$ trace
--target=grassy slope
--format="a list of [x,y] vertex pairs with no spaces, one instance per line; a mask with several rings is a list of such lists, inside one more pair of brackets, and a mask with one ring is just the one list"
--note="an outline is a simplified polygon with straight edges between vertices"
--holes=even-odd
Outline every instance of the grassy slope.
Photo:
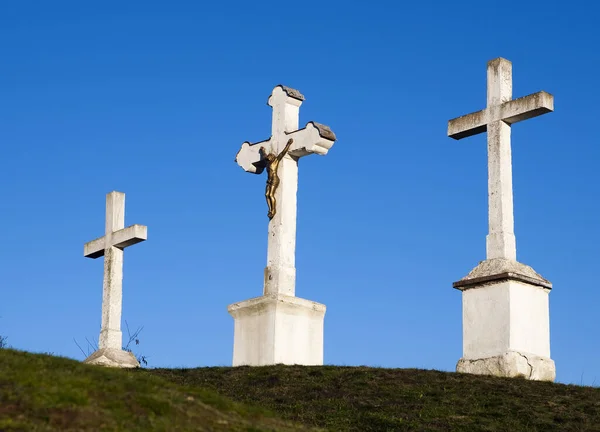
[[214,389],[235,400],[261,406],[276,412],[280,416],[306,425],[323,427],[329,430],[360,431],[469,431],[600,431],[600,389],[596,388],[528,381],[520,379],[508,379],[409,369],[381,369],[361,367],[320,367],[274,366],[262,367],[175,369],[159,369],[140,372],[160,376],[191,388],[206,387]]
[[148,431],[296,431],[301,429],[275,419],[259,410],[245,407],[220,396],[214,392],[197,388],[185,388],[148,374],[90,366],[68,359],[0,349],[0,431]]

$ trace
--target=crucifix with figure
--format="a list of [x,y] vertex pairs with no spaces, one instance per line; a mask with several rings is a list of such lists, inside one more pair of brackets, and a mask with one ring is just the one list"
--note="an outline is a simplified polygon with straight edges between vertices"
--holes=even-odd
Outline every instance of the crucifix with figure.
[[298,170],[298,159],[312,154],[325,155],[334,144],[336,137],[329,127],[315,122],[308,122],[304,128],[299,129],[299,109],[305,98],[299,91],[279,84],[273,90],[267,103],[272,109],[272,125],[270,138],[256,143],[244,142],[236,157],[236,162],[247,172],[261,174],[266,168],[267,176],[266,196],[269,222],[268,233],[267,265],[264,271],[263,296],[231,305],[227,308],[235,319],[234,342],[234,366],[245,364],[255,365],[281,363],[292,364],[322,364],[322,352],[324,305],[295,297],[295,258]]
[[486,258],[465,277],[452,285],[462,291],[463,309],[463,357],[458,362],[457,371],[478,374],[489,374],[505,376],[520,376],[528,379],[543,380],[555,380],[555,364],[550,358],[549,317],[548,296],[552,284],[537,273],[530,267],[517,261],[514,227],[511,149],[511,125],[553,111],[553,95],[543,91],[512,100],[512,63],[501,57],[487,63],[487,107],[483,110],[450,120],[448,124],[448,136],[458,140],[487,131],[488,181],[488,214],[489,230],[486,240]]
[[98,350],[89,356],[84,362],[90,364],[97,364],[116,367],[138,367],[139,363],[133,354],[122,349],[122,339],[121,324],[122,302],[123,258],[125,248],[143,241],[147,240],[147,227],[135,224],[125,228],[125,193],[113,191],[106,195],[106,208],[105,235],[84,245],[84,256],[93,259],[104,256],[104,268],[101,329],[99,339]]
[[255,143],[244,142],[236,157],[236,161],[245,171],[259,175],[267,168],[267,181],[266,196],[269,209],[268,262],[265,271],[264,294],[277,293],[295,296],[295,256],[298,171],[298,162],[300,158],[312,154],[326,155],[336,140],[335,134],[327,126],[311,121],[303,128],[299,130],[299,109],[305,97],[298,91],[278,84],[274,89],[268,100],[268,105],[272,107],[272,126],[271,137],[267,140]]

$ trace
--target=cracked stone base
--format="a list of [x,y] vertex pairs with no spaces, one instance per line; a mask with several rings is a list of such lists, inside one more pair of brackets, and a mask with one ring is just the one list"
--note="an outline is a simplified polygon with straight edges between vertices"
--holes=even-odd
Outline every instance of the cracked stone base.
[[110,367],[125,368],[135,368],[141,366],[133,354],[133,353],[122,350],[109,348],[103,348],[98,350],[83,361],[86,364],[98,365]]
[[531,380],[548,381],[554,381],[556,376],[555,363],[551,359],[530,354],[522,354],[518,352],[510,351],[498,356],[480,359],[467,359],[463,358],[459,360],[456,368],[457,372],[482,375],[490,375],[504,377],[519,377]]

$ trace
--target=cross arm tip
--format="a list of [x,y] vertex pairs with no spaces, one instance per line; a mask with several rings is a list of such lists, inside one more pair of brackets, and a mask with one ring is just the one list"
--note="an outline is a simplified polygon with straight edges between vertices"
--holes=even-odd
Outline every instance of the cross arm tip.
[[101,237],[84,244],[84,257],[95,259],[100,257],[104,255],[104,250],[105,246],[104,243],[105,237]]
[[525,120],[539,116],[554,111],[554,100],[553,95],[545,91],[541,91],[536,93],[509,101],[504,104],[502,108],[502,119],[509,124],[513,124]]
[[265,147],[269,152],[269,140],[258,142],[253,144],[247,141],[243,143],[235,158],[235,161],[244,171],[256,174],[261,174],[265,167],[260,154],[260,148]]
[[292,105],[299,106],[302,104],[305,99],[304,95],[298,90],[279,84],[274,87],[274,88],[267,100],[267,105],[273,107],[273,97],[283,94],[286,96],[286,103],[291,103]]
[[307,123],[307,127],[310,124],[316,129],[321,137],[332,141],[336,141],[336,136],[329,126],[319,123],[312,121],[311,121]]
[[447,135],[451,138],[457,140],[485,132],[487,129],[487,122],[485,114],[485,109],[477,112],[472,113],[449,120],[448,123]]
[[292,88],[281,84],[279,84],[274,87],[272,94],[274,93],[277,88],[279,88],[288,96],[301,101],[304,101],[305,99],[304,95],[298,90]]
[[127,227],[113,233],[113,246],[120,248],[124,248],[147,240],[147,226],[136,224]]

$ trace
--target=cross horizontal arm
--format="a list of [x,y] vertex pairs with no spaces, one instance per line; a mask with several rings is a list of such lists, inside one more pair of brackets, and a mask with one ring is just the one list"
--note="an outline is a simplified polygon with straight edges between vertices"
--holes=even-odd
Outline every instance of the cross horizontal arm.
[[542,91],[530,95],[509,101],[502,105],[501,116],[502,120],[509,124],[515,123],[542,115],[554,111],[553,96],[546,92]]
[[448,136],[457,140],[482,133],[487,130],[487,109],[482,110],[453,119],[448,122]]
[[542,91],[527,96],[505,102],[496,109],[493,107],[453,119],[448,122],[448,136],[457,140],[487,131],[487,126],[490,122],[501,120],[509,124],[515,123],[553,111],[553,96],[546,92]]
[[291,149],[289,150],[289,154],[296,157],[300,157],[314,153],[324,156],[333,145],[336,139],[336,137],[329,127],[315,122],[309,122],[305,128],[286,134],[294,140]]
[[121,249],[138,243],[147,240],[147,227],[142,225],[135,224],[128,227],[122,229],[113,233],[112,238],[112,245]]
[[271,139],[252,144],[248,142],[244,142],[241,148],[237,154],[235,160],[245,171],[257,174],[261,174],[265,167],[264,163],[261,163],[260,147],[265,147],[266,152],[270,152],[270,140]]
[[[121,249],[146,240],[147,238],[147,227],[141,225],[135,224],[112,233],[112,237],[111,246],[117,247]],[[106,236],[90,241],[84,245],[84,256],[93,259],[103,256],[106,248]]]
[[89,242],[84,245],[84,257],[92,258],[95,259],[100,257],[104,255],[105,245],[105,236],[98,238]]

